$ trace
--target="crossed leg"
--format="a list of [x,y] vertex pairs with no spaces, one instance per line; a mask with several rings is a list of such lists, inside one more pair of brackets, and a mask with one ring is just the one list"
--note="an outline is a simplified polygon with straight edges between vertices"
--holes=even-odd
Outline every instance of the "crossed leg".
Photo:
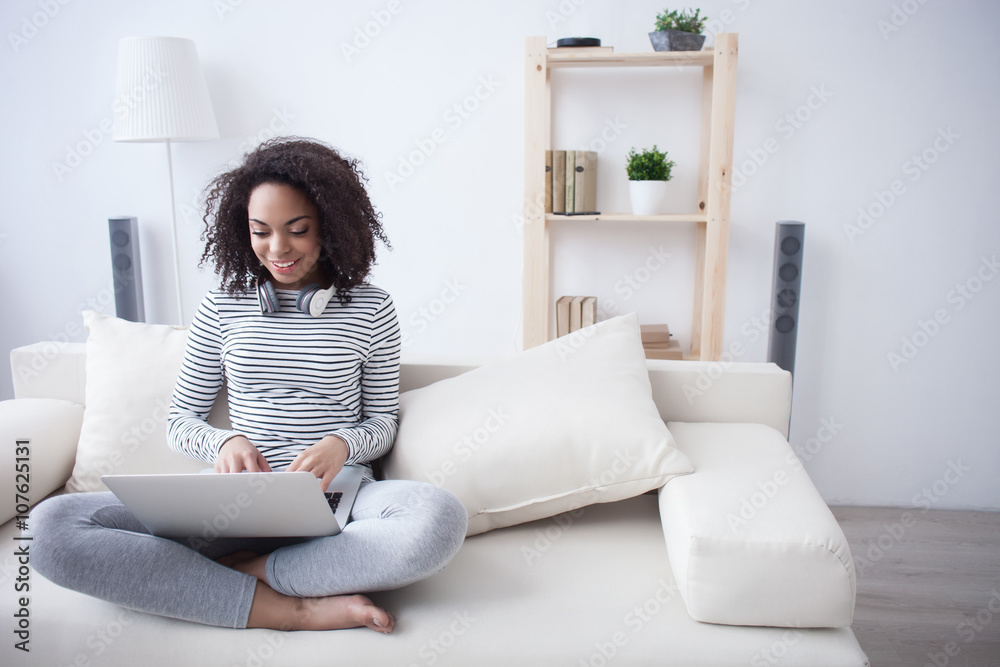
[[[340,535],[260,548],[260,540],[217,540],[198,550],[171,539],[152,536],[112,494],[93,493],[58,496],[43,502],[31,512],[36,532],[34,569],[55,583],[135,610],[226,627],[258,627],[284,630],[368,627],[383,633],[393,630],[394,618],[358,592],[395,589],[423,578],[444,567],[457,552],[465,535],[466,513],[455,496],[429,485],[412,482],[392,481],[364,484],[355,503],[354,520]],[[248,548],[264,555],[248,559],[235,556],[214,560],[226,553]]]

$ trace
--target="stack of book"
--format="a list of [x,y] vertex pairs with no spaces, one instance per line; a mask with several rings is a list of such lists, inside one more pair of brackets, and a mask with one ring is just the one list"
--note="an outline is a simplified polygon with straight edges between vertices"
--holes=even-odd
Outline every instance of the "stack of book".
[[557,337],[571,333],[587,326],[595,324],[596,320],[596,297],[590,296],[562,296],[556,302],[556,313]]
[[647,358],[654,359],[671,359],[682,360],[683,356],[679,342],[671,339],[668,324],[649,324],[640,326],[642,344]]
[[597,213],[596,204],[596,179],[597,155],[596,151],[572,150],[547,150],[545,156],[546,161],[545,178],[545,211],[551,213],[573,215]]

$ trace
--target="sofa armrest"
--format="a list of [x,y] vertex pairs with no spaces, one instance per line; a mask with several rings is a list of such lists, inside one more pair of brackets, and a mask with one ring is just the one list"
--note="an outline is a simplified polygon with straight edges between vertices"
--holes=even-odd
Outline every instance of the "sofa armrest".
[[55,398],[85,405],[85,373],[86,343],[74,343],[51,341],[44,341],[16,348],[10,351],[10,363],[15,398]]
[[791,374],[772,363],[750,363],[746,362],[647,360],[653,396],[664,422],[711,423],[755,423],[770,426],[787,438],[790,418],[792,391]]
[[64,485],[72,472],[83,418],[83,406],[59,399],[27,398],[0,402],[0,503],[0,524],[17,515],[19,485],[26,485],[29,493],[19,494],[28,497],[28,505],[34,505],[55,490]]
[[680,450],[687,454],[695,468],[694,474],[673,478],[659,492],[660,513],[671,568],[691,618],[717,624],[789,627],[846,627],[852,624],[856,590],[856,574],[849,547],[842,530],[784,437],[772,428],[758,424],[691,424],[671,422],[668,426]]

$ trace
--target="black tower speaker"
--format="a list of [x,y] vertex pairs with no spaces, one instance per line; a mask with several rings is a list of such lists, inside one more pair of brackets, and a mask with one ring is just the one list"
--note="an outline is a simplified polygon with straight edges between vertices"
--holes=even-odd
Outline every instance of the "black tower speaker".
[[116,313],[119,318],[135,322],[145,322],[137,221],[135,217],[109,219],[109,225],[112,271],[114,286]]
[[794,374],[794,367],[797,335],[804,236],[804,222],[776,222],[775,243],[771,306],[771,322],[768,349],[768,361]]

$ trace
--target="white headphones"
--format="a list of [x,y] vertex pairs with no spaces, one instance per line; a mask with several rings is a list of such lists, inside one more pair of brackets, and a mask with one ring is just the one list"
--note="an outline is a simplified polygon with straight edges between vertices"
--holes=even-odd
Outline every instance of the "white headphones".
[[[319,283],[311,283],[300,290],[296,300],[296,307],[299,311],[318,318],[324,311],[335,292],[335,288],[332,284],[329,289],[323,289]],[[261,315],[271,315],[280,311],[280,304],[274,287],[266,277],[262,280],[263,275],[266,270],[263,266],[256,279],[256,288]]]

